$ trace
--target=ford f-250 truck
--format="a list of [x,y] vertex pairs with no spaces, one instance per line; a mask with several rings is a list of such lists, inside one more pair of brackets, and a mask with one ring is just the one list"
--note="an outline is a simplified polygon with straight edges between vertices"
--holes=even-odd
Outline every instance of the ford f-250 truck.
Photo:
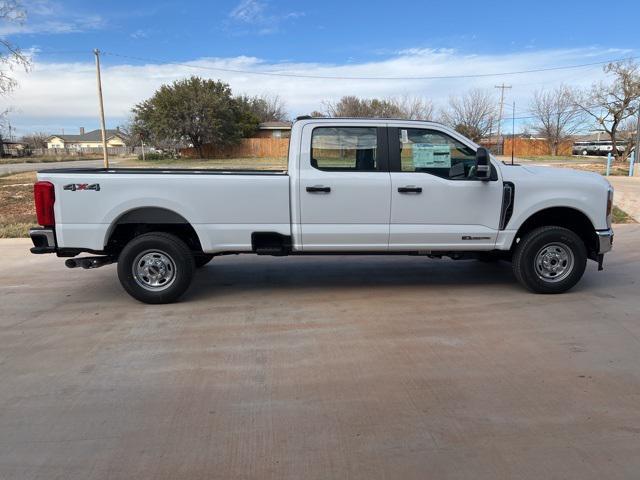
[[437,123],[378,119],[301,119],[293,123],[286,171],[246,171],[167,169],[63,169],[39,171],[34,193],[39,227],[31,230],[34,254],[55,253],[61,257],[75,257],[85,251],[96,256],[67,259],[66,266],[92,268],[115,262],[121,284],[130,295],[146,304],[175,302],[189,287],[196,269],[218,255],[252,253],[261,255],[340,254],[402,254],[434,257],[503,259],[511,261],[516,279],[533,292],[560,293],[572,288],[584,274],[587,258],[596,261],[602,269],[603,255],[611,249],[613,238],[611,223],[613,189],[601,175],[570,170],[504,164],[491,157],[488,151],[453,130]]

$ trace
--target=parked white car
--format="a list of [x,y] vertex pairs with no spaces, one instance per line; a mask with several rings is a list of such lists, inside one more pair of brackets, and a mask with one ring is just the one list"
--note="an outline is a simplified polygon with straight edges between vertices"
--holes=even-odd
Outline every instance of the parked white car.
[[97,256],[67,259],[66,266],[92,268],[117,261],[119,278],[126,292],[146,304],[175,302],[189,287],[196,269],[218,255],[241,253],[272,255],[387,253],[435,257],[501,259],[512,261],[515,276],[526,288],[539,293],[561,293],[573,287],[583,275],[587,259],[596,260],[602,269],[603,255],[611,249],[613,234],[611,227],[613,189],[601,175],[570,170],[503,164],[494,158],[483,148],[443,125],[427,122],[374,119],[301,119],[293,123],[287,172],[166,169],[62,169],[41,171],[34,189],[39,228],[31,229],[32,253],[55,253],[61,257],[75,257],[84,251]]

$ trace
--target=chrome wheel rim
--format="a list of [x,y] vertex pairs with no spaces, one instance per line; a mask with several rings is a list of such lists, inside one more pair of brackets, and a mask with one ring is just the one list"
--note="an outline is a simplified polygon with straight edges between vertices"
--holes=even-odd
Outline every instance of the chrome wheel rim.
[[160,291],[169,288],[175,280],[176,276],[175,261],[165,252],[157,250],[148,250],[139,254],[133,263],[132,270],[133,276],[137,284],[143,288],[150,291]]
[[572,272],[574,265],[574,256],[572,251],[566,244],[559,242],[554,242],[546,245],[539,250],[535,258],[535,266],[536,272],[539,278],[544,281],[553,283],[562,281]]

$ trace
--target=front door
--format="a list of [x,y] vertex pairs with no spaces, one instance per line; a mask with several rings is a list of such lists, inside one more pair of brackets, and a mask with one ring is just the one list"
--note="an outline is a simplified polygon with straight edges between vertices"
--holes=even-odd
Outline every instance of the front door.
[[428,128],[389,128],[392,204],[390,226],[390,250],[438,250],[493,249],[499,229],[503,187],[497,170],[493,166],[492,182],[475,179],[475,150],[446,132]]
[[382,126],[315,126],[311,124],[305,128],[299,166],[300,172],[299,192],[301,237],[304,251],[387,251],[389,242],[389,223],[391,199],[391,183],[388,165],[386,128]]

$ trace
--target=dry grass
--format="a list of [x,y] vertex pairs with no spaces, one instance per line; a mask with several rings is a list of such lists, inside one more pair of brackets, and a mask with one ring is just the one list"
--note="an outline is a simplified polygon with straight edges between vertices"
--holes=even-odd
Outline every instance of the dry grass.
[[615,224],[621,224],[636,223],[636,221],[627,213],[616,206],[614,206],[612,212],[612,218],[613,216],[612,222]]
[[0,179],[0,238],[10,238],[27,237],[29,227],[36,225],[36,219],[33,198],[33,184],[36,179],[35,172],[28,172],[2,177]]

